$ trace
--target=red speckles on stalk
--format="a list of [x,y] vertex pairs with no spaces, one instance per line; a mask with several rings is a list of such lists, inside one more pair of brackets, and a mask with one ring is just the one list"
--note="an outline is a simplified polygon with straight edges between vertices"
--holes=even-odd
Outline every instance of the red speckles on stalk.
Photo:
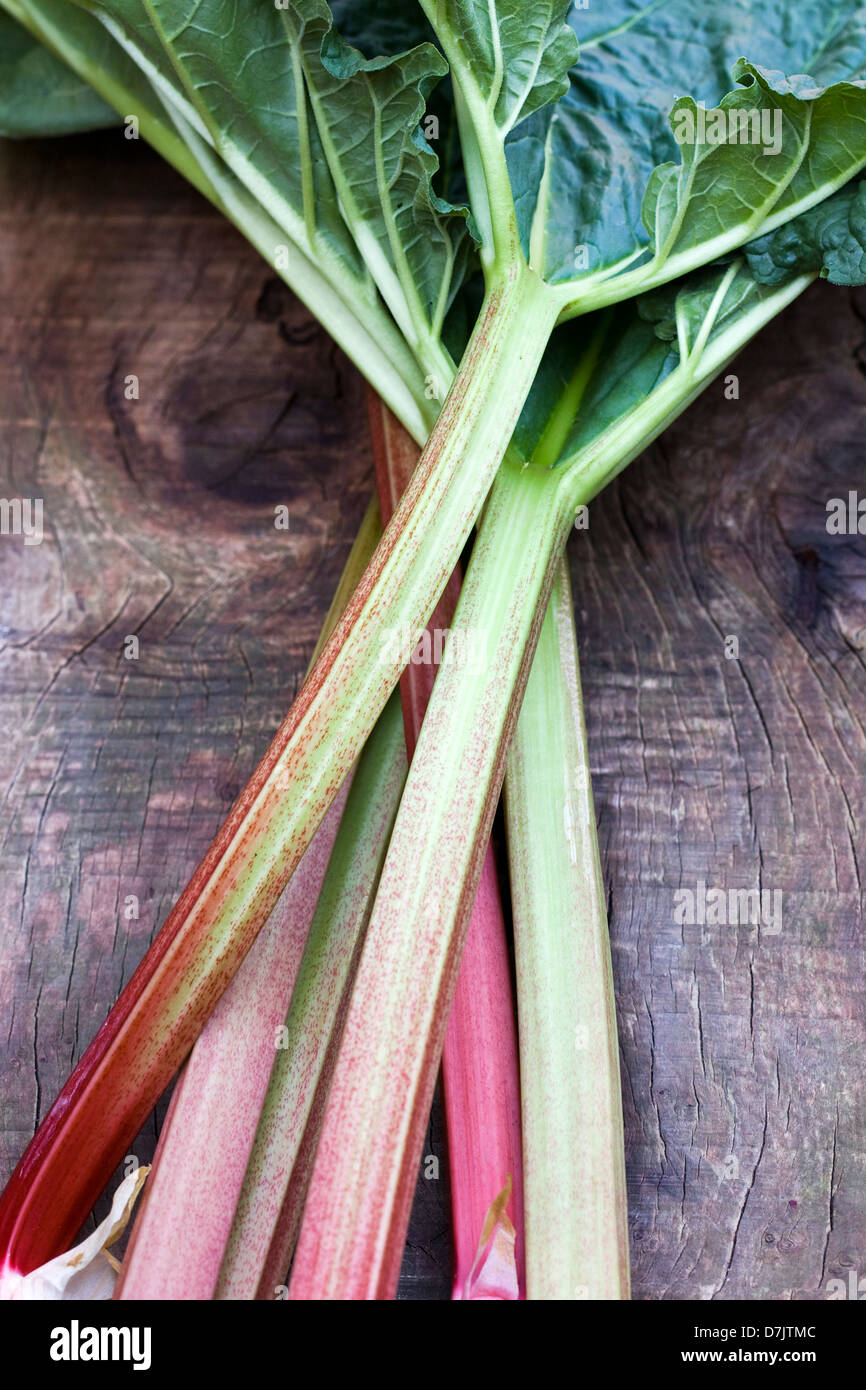
[[504,465],[490,497],[455,620],[468,631],[489,631],[490,639],[486,668],[469,674],[454,662],[441,665],[402,799],[353,990],[294,1263],[289,1295],[293,1299],[364,1299],[393,1296],[421,1145],[470,914],[476,895],[508,743],[517,714],[560,547],[569,526],[555,491],[533,471]]
[[[447,1126],[455,1257],[454,1298],[465,1297],[488,1209],[508,1183],[512,1191],[506,1209],[517,1234],[511,1256],[516,1266],[509,1286],[523,1291],[523,1220],[519,1066],[508,948],[492,849],[487,845],[480,886],[474,904],[445,1039],[442,1063]],[[417,446],[372,390],[368,398],[377,482],[383,518],[386,522],[412,477],[418,456]],[[436,674],[434,663],[409,664],[400,680],[408,753],[412,757]],[[460,572],[456,569],[427,629],[449,630],[460,591]]]
[[212,1299],[272,1069],[275,1030],[283,1023],[349,788],[343,784],[271,917],[200,1035],[171,1099],[145,1195],[127,1250],[115,1297],[127,1299]]

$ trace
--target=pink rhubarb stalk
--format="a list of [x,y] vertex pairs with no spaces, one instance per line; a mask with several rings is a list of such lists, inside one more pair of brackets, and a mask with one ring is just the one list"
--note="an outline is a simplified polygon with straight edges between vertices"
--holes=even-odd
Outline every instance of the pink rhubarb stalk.
[[[441,1057],[447,1128],[455,1257],[454,1299],[482,1297],[518,1298],[525,1292],[519,1064],[509,955],[493,850],[488,842]],[[409,483],[420,453],[417,446],[378,395],[369,389],[368,397],[378,492],[383,519],[387,523]],[[400,681],[408,757],[413,756],[437,671],[432,662],[410,663]],[[461,584],[459,567],[454,573],[427,627],[432,636],[451,629]],[[487,1233],[479,1265],[479,1242],[495,1210],[494,1228],[504,1236],[497,1243],[493,1228]],[[493,1264],[495,1255],[496,1278],[485,1280],[484,1270]],[[498,1200],[506,1187],[509,1194],[503,1203]]]
[[126,1299],[208,1300],[212,1298],[274,1061],[277,1036],[285,1018],[310,925],[349,788],[350,774],[328,811],[290,883],[231,984],[215,1008],[182,1073],[155,1153],[154,1166],[128,1245],[115,1297]]
[[[137,1215],[115,1294],[122,1299],[212,1299],[274,1063],[276,1039],[284,1022],[352,778],[350,773],[332,804],[270,918],[204,1028],[179,1079],[162,1130],[145,1196]],[[312,658],[312,665],[333,630],[381,536],[378,507],[371,502],[350,553]]]

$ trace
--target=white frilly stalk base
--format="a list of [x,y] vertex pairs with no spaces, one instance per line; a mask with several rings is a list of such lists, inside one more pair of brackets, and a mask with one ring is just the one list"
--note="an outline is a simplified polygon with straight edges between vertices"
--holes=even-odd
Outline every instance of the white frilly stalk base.
[[26,1275],[7,1267],[0,1272],[0,1300],[57,1301],[86,1301],[111,1300],[120,1266],[108,1248],[121,1237],[131,1216],[135,1203],[150,1169],[146,1166],[140,1166],[121,1182],[114,1195],[110,1212],[94,1231],[80,1244]]

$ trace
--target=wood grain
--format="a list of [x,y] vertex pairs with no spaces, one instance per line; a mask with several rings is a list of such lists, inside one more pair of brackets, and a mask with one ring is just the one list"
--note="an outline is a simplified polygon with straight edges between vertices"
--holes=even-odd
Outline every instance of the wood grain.
[[[0,495],[44,498],[46,536],[38,547],[0,536],[0,904],[0,1007],[6,1024],[0,1178],[5,1177],[205,849],[295,693],[373,482],[362,391],[354,370],[236,233],[144,147],[111,133],[82,139],[0,146]],[[621,1032],[635,1297],[815,1299],[851,1268],[866,1276],[866,1114],[863,901],[866,752],[866,537],[827,535],[825,500],[865,486],[866,298],[818,286],[738,361],[739,400],[715,387],[591,508],[591,526],[571,547],[595,787],[610,911]],[[440,1180],[420,1178],[400,1297],[447,1298],[450,1284],[445,1135],[437,1107],[425,1151],[440,1156]],[[710,886],[782,891],[782,927],[679,925],[673,893],[702,879]],[[163,1106],[134,1147],[140,1161],[151,1154]],[[274,529],[274,507],[289,506],[289,531]],[[739,660],[725,659],[725,636],[739,638]],[[124,658],[125,638],[139,637],[138,660]],[[139,399],[126,398],[129,375],[139,377]],[[128,896],[139,898],[139,918],[125,917]]]

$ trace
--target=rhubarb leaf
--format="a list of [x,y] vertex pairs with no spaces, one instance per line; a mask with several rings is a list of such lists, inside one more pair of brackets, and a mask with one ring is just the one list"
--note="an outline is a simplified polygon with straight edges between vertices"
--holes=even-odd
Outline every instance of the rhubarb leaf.
[[[220,0],[110,0],[76,0],[99,18],[169,104],[178,108],[194,130],[209,141],[289,238],[308,254],[327,251],[347,268],[357,288],[373,294],[359,254],[341,216],[336,194],[309,107],[296,48],[289,43],[280,13],[272,4],[252,5],[243,11]],[[319,10],[315,2],[305,8]]]
[[12,17],[0,11],[0,136],[19,138],[61,135],[116,125],[119,117],[95,92],[62,61],[36,40]]
[[[581,312],[681,274],[728,251],[831,194],[866,165],[866,29],[861,8],[849,0],[817,0],[791,25],[782,5],[695,8],[690,0],[663,0],[642,6],[622,1],[604,6],[603,23],[594,9],[572,15],[581,40],[581,55],[563,99],[516,130],[505,147],[524,249],[547,280],[567,283],[574,294],[569,312]],[[763,67],[740,59],[744,47]],[[731,71],[741,86],[729,92]],[[784,73],[813,73],[814,80]],[[717,143],[724,120],[725,143]]]
[[192,159],[183,151],[162,102],[148,80],[96,18],[66,0],[0,0],[0,13],[7,10],[39,43],[39,47],[50,59],[52,55],[75,75],[73,79],[94,88],[94,99],[113,109],[115,122],[119,116],[137,118],[140,133],[176,165],[207,196],[212,196]]
[[[588,383],[579,412],[564,442],[559,467],[581,470],[586,462],[607,481],[592,455],[603,452],[602,443],[615,430],[624,441],[631,435],[635,444],[627,450],[621,444],[617,472],[656,436],[661,426],[683,410],[693,396],[771,319],[809,283],[809,275],[789,275],[782,283],[770,286],[757,282],[742,256],[729,265],[710,268],[640,297],[618,310],[608,340]],[[655,395],[661,401],[663,387],[672,404],[671,414],[654,417],[645,408]],[[651,429],[640,422],[651,417]]]
[[384,297],[406,337],[419,349],[425,338],[437,339],[455,292],[463,279],[472,245],[467,233],[468,208],[456,208],[434,194],[432,183],[439,161],[420,127],[430,92],[448,70],[444,58],[430,43],[423,43],[398,56],[367,59],[343,40],[333,27],[327,5],[304,0],[280,11],[290,44],[298,53],[325,152],[344,216]]
[[435,42],[435,34],[420,6],[403,0],[331,0],[330,9],[337,29],[344,40],[369,58],[386,55],[392,58],[420,44]]
[[587,364],[576,418],[564,429],[551,463],[565,464],[638,406],[691,355],[693,369],[704,379],[703,357],[716,362],[711,350],[723,337],[735,351],[757,331],[750,326],[773,316],[769,309],[788,293],[788,287],[813,275],[849,286],[866,283],[866,183],[866,178],[847,185],[820,205],[747,246],[727,263],[705,268],[597,315],[597,336],[587,344],[586,323],[565,323],[554,333],[519,421],[515,441],[523,453],[538,455],[538,443],[573,389],[583,364]]
[[747,245],[745,253],[751,272],[756,279],[767,285],[781,284],[791,274],[815,271],[835,285],[861,285],[866,279],[866,179],[847,184],[838,194],[803,215]]
[[568,88],[568,71],[578,58],[577,39],[565,21],[571,7],[571,0],[549,0],[529,8],[520,0],[422,0],[422,5],[454,69],[465,96],[479,98],[492,113],[495,127],[501,140],[526,117],[562,96]]
[[[644,203],[643,214],[658,257],[668,256],[670,270],[694,264],[696,253],[706,262],[717,244],[723,251],[752,237],[758,227],[776,226],[834,193],[866,164],[866,84],[842,82],[823,89],[806,77],[791,78],[742,62],[735,69],[735,78],[746,85],[720,102],[728,141],[734,128],[740,141],[747,130],[751,144],[683,144],[683,165],[668,164],[654,171]],[[681,132],[697,126],[700,112],[688,97],[674,104],[672,126]],[[709,114],[704,117],[707,141],[710,137]]]
[[[419,5],[400,4],[398,0],[331,0],[330,7],[337,30],[345,42],[371,59],[380,55],[397,56],[421,44],[435,42],[435,34]],[[425,137],[435,150],[440,165],[434,179],[434,189],[452,205],[463,206],[468,199],[450,75],[446,75],[429,94],[421,125]]]
[[290,0],[284,7],[262,4],[243,12],[218,0],[103,0],[79,0],[97,14],[196,131],[210,141],[228,165],[305,254],[321,256],[322,244],[349,269],[356,291],[373,300],[377,286],[405,336],[431,370],[440,366],[437,335],[468,260],[467,211],[440,200],[431,187],[438,160],[419,127],[430,90],[448,68],[435,47],[424,43],[397,57],[367,59],[339,39],[324,0]]
[[516,0],[420,0],[449,62],[456,109],[460,128],[461,150],[473,213],[480,237],[482,263],[489,274],[497,260],[502,267],[519,259],[518,219],[504,149],[509,134],[541,109],[560,98],[569,88],[569,69],[578,56],[577,40],[565,21],[570,0],[549,0],[529,12]]
[[[316,227],[306,248],[270,216],[260,188],[251,191],[252,175],[245,184],[225,162],[169,64],[162,70],[153,55],[146,55],[115,20],[103,13],[100,18],[65,0],[0,0],[1,7],[13,12],[43,43],[63,58],[80,78],[90,82],[119,114],[136,116],[141,135],[235,223],[274,269],[316,315],[418,440],[426,438],[439,405],[425,396],[425,375],[374,288],[339,214],[332,184],[323,189],[324,208],[332,210],[345,255]],[[303,241],[306,230],[302,217],[292,225]],[[329,174],[322,161],[323,178]]]

